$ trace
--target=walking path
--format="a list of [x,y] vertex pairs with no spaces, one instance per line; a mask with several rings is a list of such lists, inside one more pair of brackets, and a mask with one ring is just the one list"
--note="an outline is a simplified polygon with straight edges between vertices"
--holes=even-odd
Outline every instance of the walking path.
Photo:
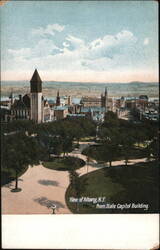
[[[51,206],[56,205],[56,214],[67,214],[71,213],[67,206],[65,202],[65,193],[67,188],[69,184],[69,175],[68,171],[59,171],[48,169],[41,165],[30,167],[19,179],[19,187],[23,190],[20,192],[10,192],[14,187],[15,183],[14,181],[2,187],[2,214],[51,214],[52,212]],[[88,164],[76,171],[81,175],[91,172],[106,166],[106,165],[99,164],[94,160]],[[94,144],[90,142],[80,142],[80,149],[69,154],[69,155],[81,158],[85,161],[87,161],[87,157],[81,154],[82,150],[89,145]],[[129,164],[133,164],[137,162],[143,162],[147,159],[138,159],[136,160],[130,160]],[[124,161],[116,161],[111,165],[115,166],[119,165],[124,164]]]

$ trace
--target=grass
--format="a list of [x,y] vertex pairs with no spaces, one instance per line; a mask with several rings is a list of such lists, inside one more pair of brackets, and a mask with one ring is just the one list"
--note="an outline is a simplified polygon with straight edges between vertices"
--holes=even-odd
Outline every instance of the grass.
[[91,136],[87,137],[84,137],[80,139],[80,142],[87,142],[94,141],[95,140],[95,136]]
[[141,149],[146,148],[147,144],[146,146],[146,143],[138,143],[140,144],[136,143],[134,145],[139,148],[143,148]]
[[46,162],[43,163],[43,166],[50,169],[61,171],[68,171],[72,169],[78,169],[84,166],[85,164],[85,162],[81,159],[75,157],[71,157],[70,156],[66,157],[58,157],[53,159],[52,161]]
[[99,203],[100,205],[107,204],[126,204],[135,203],[148,204],[148,210],[144,211],[145,210],[140,208],[138,209],[130,208],[121,210],[117,208],[115,209],[108,208],[104,209],[96,208],[96,204],[84,202],[78,204],[79,210],[77,212],[77,203],[70,202],[70,197],[76,197],[74,188],[70,184],[66,192],[66,202],[68,207],[72,213],[90,214],[107,213],[158,213],[158,197],[159,192],[158,179],[158,164],[155,162],[148,162],[146,163],[141,163],[126,167],[127,166],[121,166],[106,168],[94,171],[85,175],[79,178],[83,181],[85,179],[87,183],[86,187],[81,194],[80,197],[90,197],[94,198],[105,197],[105,203]]

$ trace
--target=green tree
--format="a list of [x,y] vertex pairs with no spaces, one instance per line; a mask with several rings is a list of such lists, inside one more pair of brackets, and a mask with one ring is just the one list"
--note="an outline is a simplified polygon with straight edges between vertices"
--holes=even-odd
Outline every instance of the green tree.
[[80,178],[79,174],[73,169],[72,168],[69,172],[70,186],[71,184],[71,186],[74,191],[75,196],[78,198],[77,207],[77,213],[79,210],[79,199],[83,192],[85,192],[87,184],[87,179]]
[[23,133],[17,133],[19,134],[6,136],[4,140],[4,145],[5,151],[3,151],[2,160],[2,168],[9,171],[8,172],[15,178],[15,190],[18,190],[18,178],[19,174],[23,172],[28,165],[38,164],[40,160],[44,160],[45,151],[37,142],[35,138],[29,137],[27,136]]
[[133,145],[135,141],[131,133],[124,133],[120,135],[121,147],[121,154],[124,158],[126,166],[127,166],[128,162],[129,159],[133,148]]
[[105,161],[109,162],[110,166],[112,166],[112,161],[116,160],[116,158],[117,158],[119,154],[119,150],[118,145],[112,144],[110,141],[109,143],[105,143],[102,148],[100,152],[101,156],[101,158]]
[[70,137],[66,137],[65,140],[63,137],[63,142],[62,146],[64,155],[67,153],[71,152],[73,150],[73,146],[72,139]]
[[153,139],[147,147],[146,149],[148,157],[148,161],[149,160],[152,158],[156,160],[157,162],[159,158],[159,148],[158,139],[156,138],[154,139]]

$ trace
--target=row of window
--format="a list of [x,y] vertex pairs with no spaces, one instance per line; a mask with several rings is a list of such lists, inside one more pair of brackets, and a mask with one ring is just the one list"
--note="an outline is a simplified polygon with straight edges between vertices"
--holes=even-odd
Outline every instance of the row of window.
[[28,117],[30,115],[30,111],[28,110],[11,110],[11,115],[13,115],[21,117]]

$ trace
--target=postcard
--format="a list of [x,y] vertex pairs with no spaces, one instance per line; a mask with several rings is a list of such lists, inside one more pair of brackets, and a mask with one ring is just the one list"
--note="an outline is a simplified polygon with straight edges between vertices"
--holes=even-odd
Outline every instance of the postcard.
[[[3,231],[6,236],[8,222],[17,223],[20,218],[35,221],[41,216],[43,223],[45,218],[51,218],[49,228],[64,215],[70,223],[71,218],[83,218],[82,221],[98,218],[109,221],[112,228],[115,219],[131,222],[133,218],[146,228],[146,221],[153,218],[151,227],[145,230],[150,237],[157,235],[158,229],[158,224],[153,222],[159,216],[159,153],[158,149],[159,109],[158,82],[158,5],[156,1],[1,1],[1,45],[2,49],[1,62],[1,139],[2,145],[1,190],[2,194],[1,207],[5,225]],[[107,249],[131,249],[131,245],[111,245],[107,243],[100,247]],[[42,244],[42,248],[62,248],[58,244],[47,246]],[[152,248],[153,244],[144,242],[144,246]],[[4,247],[13,247],[12,242],[9,246],[4,239]],[[153,243],[158,245],[158,237],[153,239]],[[16,245],[14,247],[26,248],[26,245]],[[140,245],[135,245],[134,249],[142,249]],[[73,244],[68,247],[81,248]],[[87,245],[87,249],[96,247]],[[155,225],[156,233],[151,228]]]

